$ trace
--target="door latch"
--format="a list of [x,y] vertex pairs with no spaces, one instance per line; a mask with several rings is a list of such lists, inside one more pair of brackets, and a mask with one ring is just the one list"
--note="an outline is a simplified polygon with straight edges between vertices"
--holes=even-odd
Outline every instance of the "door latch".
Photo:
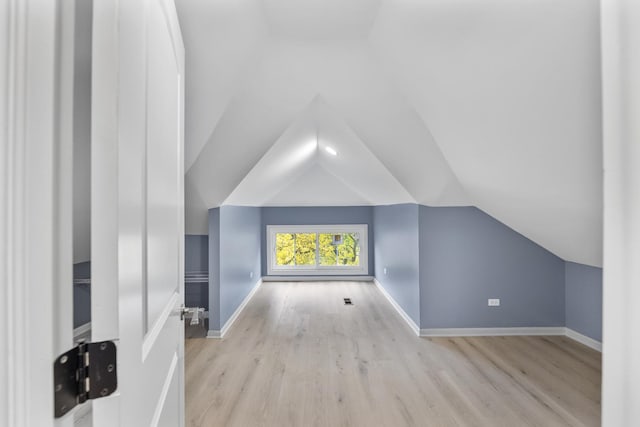
[[179,309],[180,319],[180,320],[184,320],[186,315],[189,314],[190,310],[190,309],[184,306],[184,304],[183,303]]

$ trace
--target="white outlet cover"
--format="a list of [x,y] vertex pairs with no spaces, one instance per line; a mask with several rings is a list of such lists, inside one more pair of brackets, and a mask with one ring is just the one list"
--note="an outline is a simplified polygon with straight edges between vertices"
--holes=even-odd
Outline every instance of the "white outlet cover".
[[384,268],[383,271],[384,274],[387,275],[387,268]]
[[488,306],[500,306],[500,299],[488,299]]

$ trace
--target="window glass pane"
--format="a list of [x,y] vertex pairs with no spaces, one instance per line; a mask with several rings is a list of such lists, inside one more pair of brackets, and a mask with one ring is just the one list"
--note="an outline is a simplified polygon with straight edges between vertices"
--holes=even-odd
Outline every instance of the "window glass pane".
[[295,265],[294,253],[295,239],[295,235],[290,233],[276,233],[276,264],[279,266],[291,266]]
[[360,265],[359,254],[360,256],[359,233],[342,233],[342,242],[336,245],[337,255],[337,264],[347,266],[356,266]]
[[315,266],[316,262],[316,233],[295,233],[295,265],[302,266]]
[[319,241],[320,249],[319,247],[320,263],[321,266],[333,266],[337,265],[337,252],[336,247],[333,242],[334,242],[334,235],[329,233],[320,233],[319,237]]

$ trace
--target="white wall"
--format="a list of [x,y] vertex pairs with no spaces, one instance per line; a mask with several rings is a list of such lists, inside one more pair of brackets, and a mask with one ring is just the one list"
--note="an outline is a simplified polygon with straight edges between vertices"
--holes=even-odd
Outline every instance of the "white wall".
[[602,30],[604,123],[604,229],[603,392],[602,405],[604,426],[640,426],[640,341],[637,337],[640,326],[640,227],[640,32],[640,3],[636,0],[602,0]]

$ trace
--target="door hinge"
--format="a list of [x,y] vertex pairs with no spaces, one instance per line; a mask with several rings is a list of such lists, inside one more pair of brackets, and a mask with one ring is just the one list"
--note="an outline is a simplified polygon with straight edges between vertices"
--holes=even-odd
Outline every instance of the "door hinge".
[[77,405],[89,400],[107,396],[111,394],[117,389],[116,346],[112,340],[94,343],[82,343],[58,357],[54,363],[54,406],[55,418],[62,417]]

